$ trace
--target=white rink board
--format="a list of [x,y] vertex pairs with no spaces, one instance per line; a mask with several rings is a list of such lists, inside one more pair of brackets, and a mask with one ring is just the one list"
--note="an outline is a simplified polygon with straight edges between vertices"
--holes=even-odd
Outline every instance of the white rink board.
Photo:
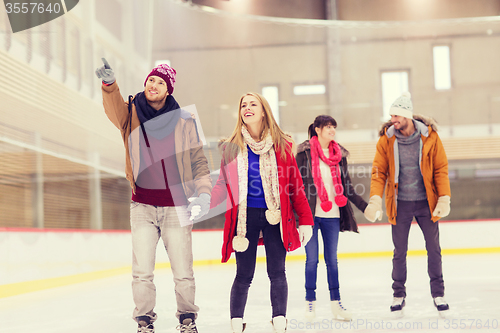
[[[131,237],[129,232],[103,231],[81,231],[75,230],[53,231],[14,231],[2,230],[0,234],[0,285],[19,282],[36,280],[129,266],[131,265]],[[443,250],[450,249],[468,249],[499,247],[500,221],[492,220],[489,221],[440,222],[441,246]],[[359,234],[348,232],[340,234],[338,254],[349,253],[384,252],[393,250],[389,223],[361,225]],[[221,257],[222,230],[214,231],[193,231],[193,253],[195,261],[214,260],[219,262]],[[425,250],[423,237],[418,225],[414,224],[410,233],[409,250]],[[157,263],[168,263],[168,258],[160,240],[157,252]],[[304,255],[304,250],[301,248],[289,254],[289,256]],[[264,248],[259,246],[259,256],[265,256]]]

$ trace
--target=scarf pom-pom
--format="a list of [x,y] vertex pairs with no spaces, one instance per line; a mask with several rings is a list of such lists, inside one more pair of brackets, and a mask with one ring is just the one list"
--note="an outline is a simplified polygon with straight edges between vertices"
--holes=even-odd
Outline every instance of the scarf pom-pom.
[[233,248],[234,250],[238,252],[242,252],[246,251],[249,245],[249,241],[246,237],[237,235],[237,236],[234,237],[232,242]]
[[320,205],[323,211],[326,212],[330,211],[332,209],[333,203],[330,201],[325,201],[320,204],[322,205]]
[[339,195],[335,197],[335,202],[338,207],[344,207],[347,203],[348,199],[343,195]]
[[281,219],[281,211],[279,210],[275,210],[273,211],[268,209],[265,213],[267,221],[272,225],[275,225],[279,223]]

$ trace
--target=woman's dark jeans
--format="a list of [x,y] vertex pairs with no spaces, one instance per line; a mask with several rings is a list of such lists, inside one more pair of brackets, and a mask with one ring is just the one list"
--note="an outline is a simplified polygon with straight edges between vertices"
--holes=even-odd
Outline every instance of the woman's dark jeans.
[[247,250],[243,252],[236,252],[237,273],[231,290],[230,303],[230,312],[231,318],[243,318],[249,288],[254,275],[256,263],[257,248],[260,232],[262,231],[264,239],[264,243],[266,254],[267,271],[270,282],[270,291],[272,310],[272,317],[281,316],[286,316],[288,288],[285,271],[285,265],[286,251],[283,245],[280,232],[281,224],[271,225],[267,222],[265,215],[266,208],[257,208],[247,207],[247,231],[246,236],[249,241],[249,245]]

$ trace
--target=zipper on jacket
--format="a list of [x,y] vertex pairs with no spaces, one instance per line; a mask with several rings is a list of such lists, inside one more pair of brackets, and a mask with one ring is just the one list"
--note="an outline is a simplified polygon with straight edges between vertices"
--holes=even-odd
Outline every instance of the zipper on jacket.
[[[186,194],[186,187],[185,189],[186,184],[185,179],[185,171],[183,171],[182,178],[182,183],[183,185],[184,191]],[[182,145],[184,145],[184,139],[185,127],[184,129],[185,124],[183,124],[182,137],[181,139]],[[184,169],[184,154],[181,154],[181,163]],[[182,148],[181,152],[182,151],[184,151],[184,146]],[[175,137],[175,128],[174,130],[174,139]],[[194,182],[194,178],[193,176],[193,180]],[[175,140],[174,141],[175,143]],[[177,156],[176,157],[177,159]]]

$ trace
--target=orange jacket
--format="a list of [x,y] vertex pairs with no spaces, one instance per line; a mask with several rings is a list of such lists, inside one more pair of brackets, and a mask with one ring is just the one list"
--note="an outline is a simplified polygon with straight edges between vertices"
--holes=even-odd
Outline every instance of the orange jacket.
[[[448,174],[448,161],[441,141],[437,133],[437,125],[434,119],[418,115],[414,115],[415,124],[421,131],[421,155],[420,168],[423,178],[431,215],[435,208],[439,197],[447,195],[451,196],[450,184]],[[386,211],[390,224],[396,224],[397,208],[398,177],[399,175],[399,156],[394,153],[398,149],[398,145],[394,131],[395,130],[391,122],[387,122],[382,128],[380,132],[380,136],[376,148],[376,152],[373,164],[371,181],[370,196],[376,195],[383,196],[385,186],[386,204]],[[440,218],[436,216],[432,216],[432,220],[435,222]]]

